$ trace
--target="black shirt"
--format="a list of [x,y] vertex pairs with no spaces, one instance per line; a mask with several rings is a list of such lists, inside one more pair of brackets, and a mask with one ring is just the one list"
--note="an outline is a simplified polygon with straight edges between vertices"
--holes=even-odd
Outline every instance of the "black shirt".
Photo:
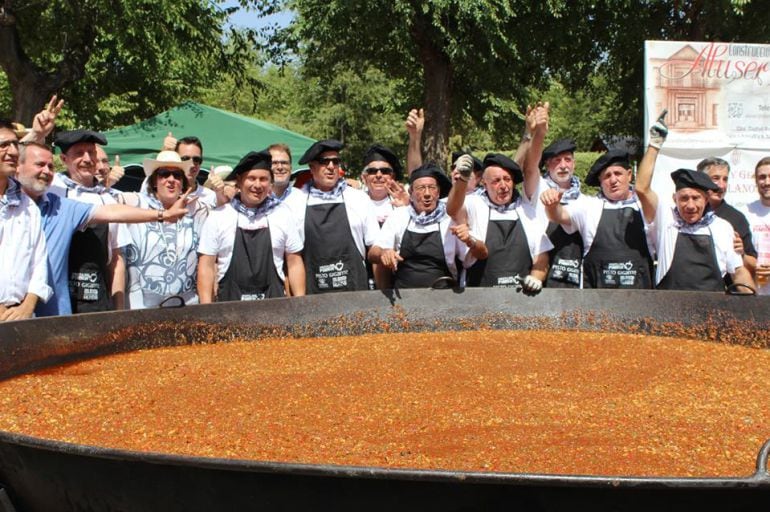
[[742,240],[744,248],[744,254],[757,258],[757,252],[753,244],[749,223],[745,217],[740,211],[723,201],[714,211],[717,216],[726,220],[731,224],[733,228],[739,235]]

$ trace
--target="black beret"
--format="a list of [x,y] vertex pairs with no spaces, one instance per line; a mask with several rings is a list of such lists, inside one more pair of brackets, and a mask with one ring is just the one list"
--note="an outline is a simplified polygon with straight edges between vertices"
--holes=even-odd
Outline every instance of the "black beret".
[[474,171],[481,171],[483,167],[482,161],[477,158],[470,153],[470,151],[453,151],[452,154],[452,166],[453,168],[458,158],[464,154],[468,154],[472,157],[474,164]]
[[429,162],[419,167],[412,172],[409,178],[410,185],[419,178],[430,177],[434,178],[437,182],[440,191],[439,198],[447,197],[452,186],[451,180],[447,176],[435,163]]
[[553,142],[543,150],[543,151],[540,163],[541,168],[545,163],[546,160],[564,152],[574,152],[576,148],[575,142],[572,139],[564,138],[563,139],[559,139]]
[[397,181],[401,179],[402,175],[402,167],[399,160],[393,151],[386,147],[378,144],[374,144],[367,149],[363,159],[363,165],[364,169],[371,162],[383,161],[388,163],[394,171],[394,177]]
[[342,142],[332,139],[327,139],[315,143],[307,150],[299,161],[300,166],[315,160],[323,153],[327,151],[339,151],[345,146]]
[[615,149],[611,149],[601,156],[596,161],[592,166],[584,179],[584,183],[587,185],[596,187],[600,185],[599,178],[601,172],[611,165],[620,165],[626,169],[630,169],[629,156],[626,151]]
[[674,182],[677,191],[683,188],[693,188],[705,191],[711,190],[714,191],[718,191],[719,187],[704,173],[698,172],[694,170],[686,169],[679,169],[671,173],[671,177]]
[[491,166],[498,166],[508,171],[515,183],[521,183],[523,180],[523,175],[520,166],[514,161],[505,155],[497,153],[488,153],[485,157],[483,163],[483,168],[485,169]]
[[232,172],[225,178],[225,181],[235,180],[238,175],[255,169],[269,170],[272,176],[271,162],[272,164],[271,156],[268,150],[266,149],[258,152],[253,151],[244,156],[234,168]]
[[56,134],[54,144],[59,147],[62,153],[66,153],[70,147],[78,143],[85,142],[90,142],[102,145],[107,145],[107,139],[102,133],[90,130],[74,130],[61,132]]

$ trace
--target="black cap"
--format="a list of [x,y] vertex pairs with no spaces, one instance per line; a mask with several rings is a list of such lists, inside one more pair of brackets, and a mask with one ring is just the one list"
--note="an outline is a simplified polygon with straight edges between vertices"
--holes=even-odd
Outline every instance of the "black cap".
[[394,179],[400,180],[402,176],[402,165],[393,151],[386,147],[378,144],[374,144],[367,149],[363,159],[363,165],[364,169],[371,162],[383,161],[388,163],[394,171]]
[[257,152],[253,151],[244,156],[235,167],[231,173],[226,177],[225,181],[235,180],[238,175],[253,170],[258,169],[269,170],[272,177],[271,160],[271,156],[268,150],[267,149]]
[[454,167],[457,160],[461,155],[467,154],[471,156],[473,160],[474,164],[474,170],[480,172],[483,168],[483,164],[481,160],[471,154],[470,151],[453,151],[452,154],[452,167]]
[[74,130],[61,132],[56,134],[54,144],[59,147],[62,153],[66,153],[70,147],[78,143],[87,142],[96,143],[102,145],[107,145],[107,139],[102,133],[90,130]]
[[693,188],[705,191],[711,190],[714,191],[718,191],[719,187],[704,173],[688,169],[679,169],[671,173],[671,177],[674,182],[677,191],[684,188]]
[[596,187],[600,185],[599,177],[602,171],[611,165],[620,165],[626,169],[630,169],[629,156],[626,151],[615,149],[611,149],[601,156],[596,161],[592,166],[584,179],[584,183],[587,185]]
[[544,166],[546,160],[564,152],[574,152],[576,148],[575,142],[571,139],[567,138],[559,139],[553,142],[543,150],[543,151],[540,163],[540,167]]
[[435,163],[429,162],[419,167],[412,172],[409,178],[410,186],[419,178],[430,177],[436,179],[440,191],[439,198],[443,198],[447,196],[451,189],[452,185],[451,181],[443,171]]
[[340,151],[344,146],[343,142],[333,139],[327,139],[315,143],[307,150],[299,161],[300,166],[315,160],[323,153],[327,151]]
[[497,153],[488,153],[485,157],[483,163],[483,168],[485,169],[491,166],[497,166],[502,168],[507,171],[508,171],[515,183],[521,183],[523,180],[523,175],[520,166],[514,161],[505,155]]

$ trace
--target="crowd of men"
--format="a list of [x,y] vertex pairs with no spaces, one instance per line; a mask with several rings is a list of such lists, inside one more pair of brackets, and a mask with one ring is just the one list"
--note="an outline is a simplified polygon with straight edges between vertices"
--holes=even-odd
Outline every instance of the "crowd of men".
[[54,172],[54,150],[45,144],[63,104],[55,99],[36,117],[28,134],[18,134],[12,122],[0,120],[0,279],[0,321],[107,310],[155,307],[171,297],[181,297],[186,303],[246,300],[359,290],[448,286],[512,287],[534,295],[544,287],[724,291],[728,285],[770,295],[770,157],[759,160],[754,171],[759,198],[740,212],[724,201],[730,167],[723,159],[707,157],[694,169],[668,170],[676,190],[672,197],[659,197],[651,187],[656,158],[668,132],[662,117],[654,126],[635,180],[628,153],[611,149],[596,160],[583,182],[600,190],[596,196],[585,195],[575,174],[575,142],[562,138],[545,147],[550,106],[539,104],[528,110],[525,134],[514,157],[493,152],[480,159],[463,152],[454,153],[449,173],[434,162],[424,163],[420,152],[424,112],[411,110],[405,124],[409,138],[406,168],[391,149],[374,143],[361,158],[361,181],[348,179],[342,165],[343,144],[336,140],[317,141],[297,162],[308,168],[292,171],[292,151],[282,143],[248,153],[233,167],[210,175],[205,187],[197,182],[203,159],[203,142],[192,135],[176,140],[171,133],[160,143],[157,158],[144,160],[145,181],[138,193],[119,192],[111,186],[123,174],[117,157],[112,168],[102,147],[109,143],[101,133],[89,130],[59,131],[53,139],[66,172]]

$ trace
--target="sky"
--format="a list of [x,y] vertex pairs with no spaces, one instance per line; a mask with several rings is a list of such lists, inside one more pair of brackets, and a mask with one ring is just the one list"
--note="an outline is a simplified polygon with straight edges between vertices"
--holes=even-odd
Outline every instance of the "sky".
[[[286,11],[267,17],[259,17],[258,13],[241,8],[235,14],[231,15],[230,20],[231,25],[242,28],[260,28],[267,25],[276,23],[283,27],[287,26],[293,18],[291,11]],[[237,6],[238,2],[234,0],[230,0],[221,5],[224,7]]]

